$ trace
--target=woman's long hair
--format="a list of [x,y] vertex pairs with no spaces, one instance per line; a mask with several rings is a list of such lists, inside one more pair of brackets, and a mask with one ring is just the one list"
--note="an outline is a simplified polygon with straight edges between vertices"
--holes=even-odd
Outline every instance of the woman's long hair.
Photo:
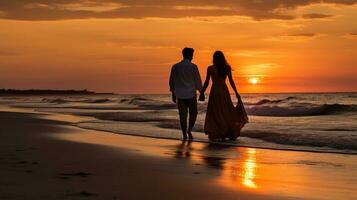
[[231,73],[231,68],[229,64],[228,64],[224,55],[222,51],[216,51],[213,55],[213,61],[214,67],[215,65],[217,69],[219,74],[223,77],[225,78],[228,74],[230,71]]

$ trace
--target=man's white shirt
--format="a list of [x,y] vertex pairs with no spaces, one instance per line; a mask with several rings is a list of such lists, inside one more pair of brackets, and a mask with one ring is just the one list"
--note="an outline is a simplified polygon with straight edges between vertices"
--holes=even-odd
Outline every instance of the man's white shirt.
[[202,84],[200,74],[197,66],[189,61],[189,60],[186,59],[174,65],[173,66],[171,70],[169,85],[170,85],[170,91],[174,92],[177,98],[182,99],[188,99],[192,98],[196,96],[196,90],[202,90]]

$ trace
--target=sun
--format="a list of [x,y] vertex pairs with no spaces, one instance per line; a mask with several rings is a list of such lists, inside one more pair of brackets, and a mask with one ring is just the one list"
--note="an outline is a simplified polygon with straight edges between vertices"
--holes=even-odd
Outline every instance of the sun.
[[259,82],[259,78],[250,78],[249,77],[248,82],[253,85],[257,85]]

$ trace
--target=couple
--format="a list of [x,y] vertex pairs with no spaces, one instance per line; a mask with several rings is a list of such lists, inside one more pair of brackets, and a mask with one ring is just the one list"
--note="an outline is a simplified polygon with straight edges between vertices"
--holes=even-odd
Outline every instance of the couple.
[[[227,138],[234,141],[240,135],[240,131],[248,120],[240,95],[239,95],[232,77],[232,72],[231,68],[227,62],[224,55],[221,51],[216,51],[213,56],[213,65],[208,67],[207,72],[206,79],[203,86],[201,80],[199,71],[196,65],[191,62],[193,58],[194,49],[190,48],[184,48],[182,51],[183,60],[172,67],[171,71],[169,84],[173,102],[177,103],[180,117],[180,122],[184,140],[188,139],[193,140],[192,132],[197,116],[197,101],[196,90],[200,92],[199,101],[205,101],[205,92],[209,84],[210,79],[212,78],[212,83],[205,120],[204,130],[210,140],[224,140]],[[233,104],[226,82],[227,77],[238,100],[236,108]],[[189,113],[189,123],[187,128],[187,116]]]

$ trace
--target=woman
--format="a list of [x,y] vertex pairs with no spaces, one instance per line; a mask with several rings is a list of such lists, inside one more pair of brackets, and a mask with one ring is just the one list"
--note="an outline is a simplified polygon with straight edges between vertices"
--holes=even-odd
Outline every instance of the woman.
[[[208,106],[205,120],[205,124],[204,129],[210,140],[214,140],[219,139],[223,140],[227,138],[231,140],[235,140],[240,134],[240,130],[243,128],[244,124],[248,122],[248,118],[243,105],[240,95],[239,95],[232,77],[232,71],[230,66],[227,62],[224,55],[221,51],[216,51],[213,56],[213,65],[208,67],[206,78],[201,94],[201,99],[204,98],[204,93],[209,85],[210,77],[213,83],[211,89],[209,97]],[[230,84],[233,89],[238,100],[238,104],[237,107],[234,106],[232,101],[230,95],[226,82],[227,76]]]

